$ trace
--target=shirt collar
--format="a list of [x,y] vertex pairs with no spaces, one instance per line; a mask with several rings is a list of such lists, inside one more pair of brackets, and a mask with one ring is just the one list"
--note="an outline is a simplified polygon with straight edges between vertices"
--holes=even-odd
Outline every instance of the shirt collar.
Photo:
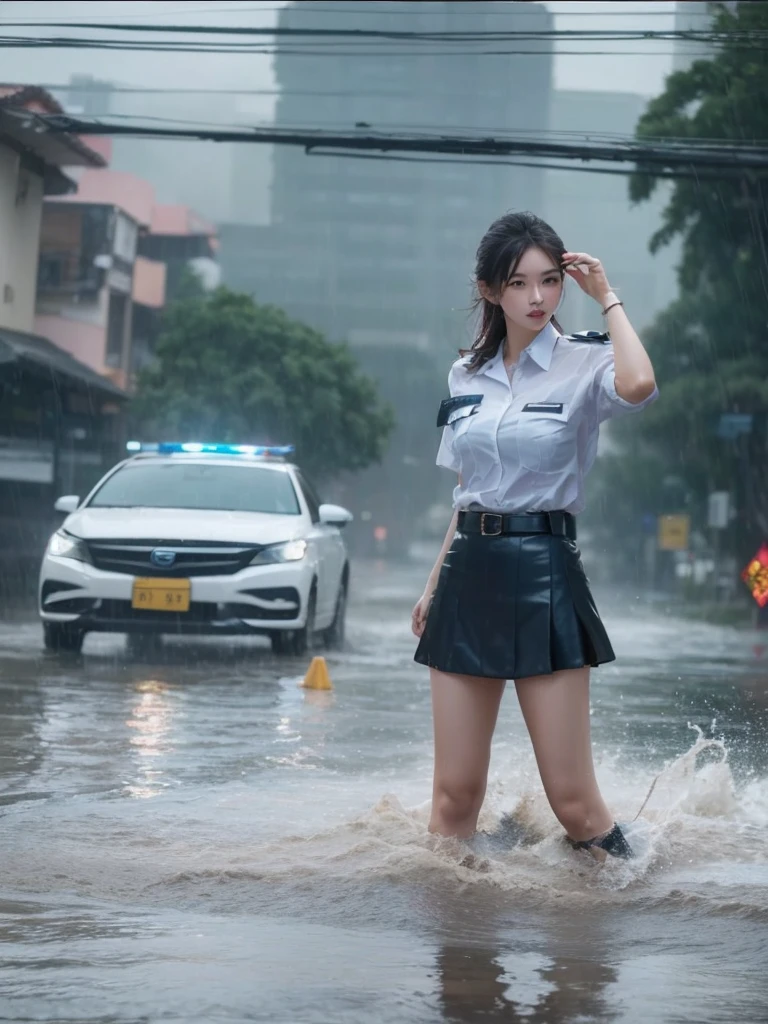
[[[550,368],[553,354],[560,334],[550,321],[527,347],[522,351],[529,355],[540,368],[546,371]],[[501,380],[506,381],[506,370],[503,364],[503,343],[500,343],[496,354],[483,365],[477,372],[479,374],[486,373]]]

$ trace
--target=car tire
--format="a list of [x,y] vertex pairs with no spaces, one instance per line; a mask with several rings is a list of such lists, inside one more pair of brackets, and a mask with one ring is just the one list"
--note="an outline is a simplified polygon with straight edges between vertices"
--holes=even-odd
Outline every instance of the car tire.
[[317,593],[313,585],[308,601],[307,616],[305,624],[302,628],[294,630],[278,631],[273,632],[271,636],[272,647],[275,654],[298,656],[306,654],[313,643],[315,635],[315,624]]
[[346,617],[348,590],[348,581],[345,575],[340,585],[336,603],[334,618],[330,626],[325,630],[324,637],[326,648],[333,650],[342,650],[345,644],[346,628]]
[[85,635],[85,631],[73,627],[67,624],[44,622],[43,627],[44,646],[46,650],[54,652],[81,653]]

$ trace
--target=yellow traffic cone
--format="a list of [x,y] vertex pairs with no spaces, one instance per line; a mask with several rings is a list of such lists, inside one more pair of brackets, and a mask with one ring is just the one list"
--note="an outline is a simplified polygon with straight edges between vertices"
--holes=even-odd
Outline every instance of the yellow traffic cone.
[[320,656],[315,656],[312,660],[303,681],[300,685],[308,689],[321,690],[332,690],[333,686],[330,679],[325,658]]

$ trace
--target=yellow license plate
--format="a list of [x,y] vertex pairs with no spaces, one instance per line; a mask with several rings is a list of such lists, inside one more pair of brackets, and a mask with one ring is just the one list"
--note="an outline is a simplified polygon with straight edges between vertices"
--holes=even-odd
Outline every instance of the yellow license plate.
[[132,604],[133,609],[139,609],[180,613],[190,611],[191,584],[190,579],[136,578],[133,585]]

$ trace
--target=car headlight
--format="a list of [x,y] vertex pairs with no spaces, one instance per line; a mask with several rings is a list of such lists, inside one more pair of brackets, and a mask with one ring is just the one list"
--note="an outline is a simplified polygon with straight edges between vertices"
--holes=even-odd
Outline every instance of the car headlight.
[[49,542],[47,553],[51,555],[90,563],[91,559],[86,544],[80,539],[60,530],[53,534]]
[[308,545],[304,539],[299,539],[266,547],[253,558],[250,565],[283,563],[299,561],[305,557]]

